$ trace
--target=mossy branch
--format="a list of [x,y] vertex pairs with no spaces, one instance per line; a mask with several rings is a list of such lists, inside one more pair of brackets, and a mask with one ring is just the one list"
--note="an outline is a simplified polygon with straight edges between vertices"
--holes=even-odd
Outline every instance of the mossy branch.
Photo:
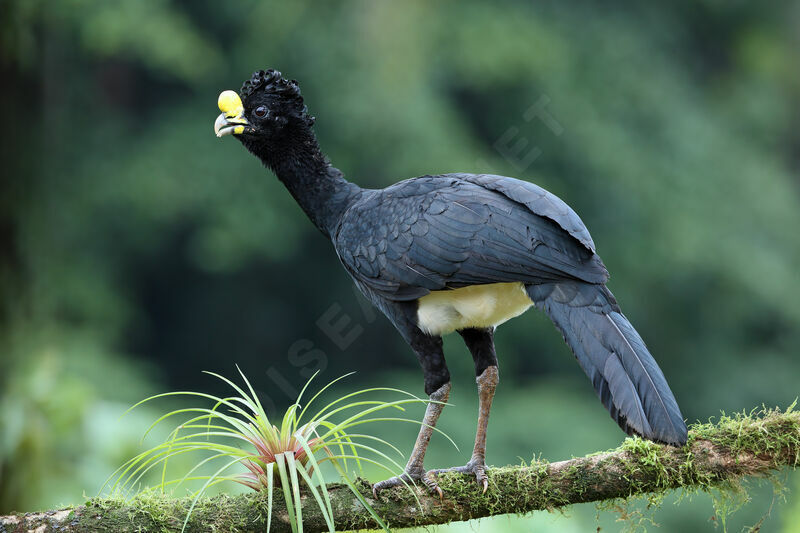
[[[733,483],[744,476],[764,476],[784,466],[797,467],[800,463],[800,412],[765,411],[752,415],[723,416],[716,424],[700,424],[692,426],[687,446],[680,448],[659,445],[636,438],[628,439],[616,450],[553,463],[535,462],[530,465],[496,468],[489,470],[489,491],[483,495],[472,478],[453,474],[441,475],[440,483],[445,495],[442,501],[420,490],[418,503],[406,489],[397,488],[384,492],[378,501],[373,500],[368,483],[362,483],[363,494],[392,527],[431,525],[497,515],[558,508],[576,503],[600,501],[679,488],[704,490]],[[0,517],[0,533],[34,532],[87,532],[180,531],[191,501],[146,493],[129,500],[95,498],[78,507],[40,513],[16,514]],[[202,500],[193,511],[185,531],[193,532],[220,531],[253,532],[266,530],[266,497],[255,494],[229,497],[219,496]],[[337,530],[375,528],[374,521],[344,485],[329,485],[328,489],[334,509]],[[314,501],[303,507],[304,529],[309,532],[327,531],[325,524]],[[276,490],[271,531],[277,532],[290,531],[283,500]]]

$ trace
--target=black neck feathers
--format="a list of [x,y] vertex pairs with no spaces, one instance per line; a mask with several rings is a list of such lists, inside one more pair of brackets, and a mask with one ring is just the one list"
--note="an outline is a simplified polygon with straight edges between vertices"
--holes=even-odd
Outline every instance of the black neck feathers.
[[347,208],[362,192],[361,188],[345,179],[341,171],[330,165],[326,157],[322,154],[315,136],[309,125],[295,122],[286,126],[287,132],[269,142],[253,143],[244,142],[247,148],[262,161],[264,165],[271,169],[285,186],[316,227],[326,235],[330,237]]

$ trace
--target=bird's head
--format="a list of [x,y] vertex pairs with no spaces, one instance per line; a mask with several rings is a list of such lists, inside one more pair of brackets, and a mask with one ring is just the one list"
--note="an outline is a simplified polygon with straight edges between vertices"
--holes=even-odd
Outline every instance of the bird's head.
[[272,148],[276,148],[288,141],[310,133],[315,118],[309,115],[296,81],[284,79],[279,71],[270,69],[255,72],[252,77],[244,82],[239,93],[228,89],[221,93],[218,100],[218,106],[222,112],[215,121],[214,130],[218,137],[234,135],[252,152],[262,156]]

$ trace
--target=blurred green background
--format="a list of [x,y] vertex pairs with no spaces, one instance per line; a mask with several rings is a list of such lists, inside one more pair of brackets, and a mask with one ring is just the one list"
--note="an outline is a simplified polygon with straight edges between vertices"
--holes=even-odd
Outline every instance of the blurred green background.
[[[0,103],[3,119],[0,195],[0,513],[78,503],[97,493],[106,476],[138,450],[142,431],[164,406],[151,406],[119,419],[127,407],[148,394],[175,389],[221,390],[201,369],[233,376],[238,362],[270,404],[282,410],[315,369],[327,380],[356,369],[353,386],[399,386],[421,395],[422,381],[414,356],[384,318],[376,316],[354,292],[330,245],[313,228],[276,179],[235,141],[213,137],[218,92],[236,88],[256,69],[274,67],[299,80],[324,150],[344,173],[362,186],[379,187],[420,174],[454,171],[491,172],[531,180],[565,199],[584,219],[612,276],[610,287],[660,363],[689,421],[767,404],[786,407],[800,392],[800,56],[800,6],[795,2],[754,3],[741,1],[605,2],[425,2],[351,1],[342,3],[214,1],[6,0],[0,3]],[[531,313],[504,326],[497,336],[502,378],[490,426],[488,463],[508,464],[537,455],[556,460],[616,446],[624,436],[611,421],[556,331],[541,314]],[[463,464],[472,446],[477,401],[471,359],[458,338],[445,340],[455,391],[440,426],[458,442],[461,452],[434,438],[427,466]],[[585,505],[568,510],[449,526],[450,531],[617,531],[616,515]],[[663,531],[714,531],[710,498],[699,494],[675,507],[671,498],[653,515]],[[753,524],[771,509],[772,486],[752,483],[752,503],[728,519],[730,532]],[[761,531],[800,532],[800,499],[790,492],[785,503],[776,503]],[[407,451],[416,431],[407,427],[386,429],[393,442]],[[800,490],[800,476],[787,475],[786,486]]]

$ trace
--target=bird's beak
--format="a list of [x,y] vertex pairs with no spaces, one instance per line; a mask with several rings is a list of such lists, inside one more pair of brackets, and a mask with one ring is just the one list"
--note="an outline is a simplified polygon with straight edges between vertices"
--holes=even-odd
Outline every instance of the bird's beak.
[[239,134],[254,131],[244,116],[244,108],[241,100],[239,96],[235,91],[227,90],[221,93],[218,99],[218,107],[222,112],[217,118],[214,124],[214,131],[217,137],[220,137],[232,134]]

